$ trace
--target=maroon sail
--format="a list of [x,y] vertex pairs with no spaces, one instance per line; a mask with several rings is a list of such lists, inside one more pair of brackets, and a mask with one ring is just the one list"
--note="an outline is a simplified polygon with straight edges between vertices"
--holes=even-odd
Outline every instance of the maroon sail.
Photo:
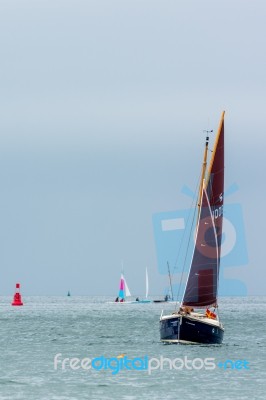
[[223,112],[217,135],[212,157],[210,164],[207,185],[207,189],[203,188],[200,205],[201,205],[198,223],[196,241],[189,274],[182,303],[184,305],[198,308],[217,304],[217,295],[221,247],[222,233],[223,207],[224,177],[224,114]]
[[219,262],[220,260],[220,256],[222,236],[223,213],[224,191],[224,113],[223,111],[217,135],[212,158],[210,164],[208,173],[207,192],[209,200],[213,215],[214,221],[216,228],[217,238],[218,244]]
[[183,300],[183,305],[197,307],[209,306],[215,304],[217,299],[218,263],[218,257],[217,238],[212,213],[208,199],[207,194],[205,189],[203,189],[202,198],[202,204],[200,212],[196,241],[191,265]]

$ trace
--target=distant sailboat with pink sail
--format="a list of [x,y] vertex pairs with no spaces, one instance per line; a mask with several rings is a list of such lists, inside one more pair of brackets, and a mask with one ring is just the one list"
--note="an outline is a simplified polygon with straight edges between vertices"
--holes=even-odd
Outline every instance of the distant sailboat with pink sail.
[[124,275],[124,273],[121,273],[119,288],[119,292],[117,297],[115,301],[117,303],[122,303],[126,302],[126,298],[131,296],[131,294],[125,278]]

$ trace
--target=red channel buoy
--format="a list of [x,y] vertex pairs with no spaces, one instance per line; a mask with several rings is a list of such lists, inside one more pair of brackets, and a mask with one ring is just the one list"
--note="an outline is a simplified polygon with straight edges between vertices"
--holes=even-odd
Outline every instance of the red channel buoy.
[[20,292],[20,285],[18,282],[16,285],[16,289],[17,289],[15,294],[14,295],[13,299],[12,306],[23,306],[23,304]]

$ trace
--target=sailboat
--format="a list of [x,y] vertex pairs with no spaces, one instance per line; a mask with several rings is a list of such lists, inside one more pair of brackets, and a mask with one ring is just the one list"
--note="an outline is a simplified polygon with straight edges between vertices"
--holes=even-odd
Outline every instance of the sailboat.
[[127,284],[126,280],[123,273],[121,273],[119,289],[119,292],[117,297],[115,301],[117,303],[122,303],[126,302],[126,297],[130,297],[131,295],[130,291]]
[[[207,158],[209,141],[208,132],[207,132],[199,191],[198,201],[196,205],[198,209],[196,233],[194,249],[182,301],[178,310],[177,309],[170,315],[161,315],[160,322],[160,338],[162,342],[169,343],[204,344],[218,344],[222,343],[224,333],[224,329],[218,315],[218,289],[222,234],[224,190],[224,113],[223,111],[220,121],[210,162],[207,170]],[[194,309],[199,309],[197,313]]]
[[169,286],[171,294],[171,296],[168,294],[165,295],[164,299],[157,300],[153,300],[154,303],[159,303],[174,302],[174,299],[172,285],[172,280],[170,270],[169,262],[167,262],[168,273],[169,279]]
[[149,286],[148,275],[148,271],[146,267],[146,273],[145,278],[146,288],[145,299],[141,299],[137,298],[136,301],[131,302],[135,304],[139,303],[137,304],[147,303],[151,303],[151,300],[148,299]]

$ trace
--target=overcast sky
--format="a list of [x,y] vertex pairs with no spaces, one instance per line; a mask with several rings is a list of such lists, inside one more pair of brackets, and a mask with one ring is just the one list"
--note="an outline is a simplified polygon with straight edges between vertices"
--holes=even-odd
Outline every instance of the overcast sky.
[[117,295],[122,259],[131,292],[138,295],[144,294],[145,266],[149,269],[151,294],[162,294],[168,281],[158,270],[152,218],[155,213],[187,209],[192,200],[181,192],[184,184],[194,190],[201,166],[204,142],[204,129],[217,129],[222,110],[226,110],[226,166],[225,189],[236,183],[240,189],[225,200],[242,206],[248,261],[241,266],[226,269],[228,276],[244,281],[249,295],[265,294],[264,232],[265,170],[266,24],[266,6],[264,0],[225,0],[221,2],[210,0],[72,0],[0,0],[0,295],[13,294],[16,281],[22,282],[24,294],[65,294],[69,288],[76,295]]

